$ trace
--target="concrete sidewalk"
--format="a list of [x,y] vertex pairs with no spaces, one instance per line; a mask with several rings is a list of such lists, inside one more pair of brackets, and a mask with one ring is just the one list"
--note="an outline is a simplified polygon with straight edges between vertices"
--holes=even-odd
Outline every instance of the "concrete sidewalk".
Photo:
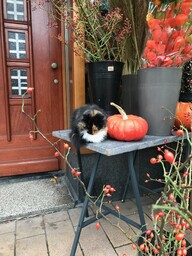
[[[0,224],[0,256],[69,256],[74,236],[74,232],[77,226],[81,210],[81,207],[77,207],[69,210],[56,212],[48,214],[14,220],[15,221],[5,222]],[[134,256],[138,254],[132,249],[130,241],[127,238],[119,229],[113,226],[105,219],[100,220],[101,226],[100,230],[96,230],[95,223],[88,226],[83,229],[80,238],[80,243],[77,251],[76,256],[113,256],[117,255],[121,256],[125,254],[128,256]],[[119,203],[121,213],[127,215],[132,219],[137,221],[139,219],[134,201],[128,200],[124,203],[116,202],[114,204]],[[151,225],[150,213],[151,211],[151,205],[154,201],[149,197],[145,197],[142,201],[146,219],[149,229]],[[136,228],[128,226],[125,222],[120,221],[121,226],[129,236],[135,237],[136,232],[140,232]],[[114,216],[108,215],[109,220],[116,224],[118,220]]]

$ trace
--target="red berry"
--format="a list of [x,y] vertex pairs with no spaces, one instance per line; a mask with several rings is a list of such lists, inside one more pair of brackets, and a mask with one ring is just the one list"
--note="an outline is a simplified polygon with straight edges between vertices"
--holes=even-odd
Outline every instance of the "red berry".
[[177,136],[179,136],[179,137],[184,135],[184,131],[181,129],[180,129],[176,131]]
[[72,174],[74,175],[76,172],[76,170],[72,168],[71,171]]
[[188,229],[191,227],[189,223],[187,222],[186,221],[185,228]]
[[185,236],[183,232],[180,232],[175,235],[175,240],[179,241],[183,240],[184,236]]
[[171,201],[175,200],[174,199],[174,195],[171,193],[170,195],[169,193],[168,199]]
[[32,92],[34,89],[35,88],[29,87],[28,86],[27,91],[28,93],[32,93]]
[[151,234],[151,230],[146,230],[146,234],[149,235]]
[[29,139],[32,141],[34,138],[32,134],[30,132],[29,137]]
[[104,187],[103,191],[106,195],[109,191],[109,189],[105,188]]
[[182,247],[185,247],[186,245],[186,240],[184,238],[181,242]]
[[116,204],[115,208],[118,212],[120,209],[121,208],[117,205]]
[[163,157],[160,153],[157,157],[158,160],[162,160],[163,158]]
[[58,157],[59,155],[58,151],[57,153],[56,151],[54,154],[55,157]]
[[77,171],[75,172],[75,176],[79,177],[81,174],[81,172]]
[[157,162],[156,158],[151,158],[150,161],[151,164],[156,164]]
[[177,252],[177,256],[182,256],[182,248],[178,248]]
[[144,243],[140,245],[139,248],[142,252],[143,251],[145,247],[145,244]]
[[69,145],[66,143],[64,143],[64,149],[69,149]]
[[183,178],[187,177],[188,175],[188,171],[185,171],[182,176],[183,176]]
[[147,246],[146,245],[144,250],[146,254],[147,253],[149,252],[149,247]]
[[96,222],[96,229],[99,230],[100,228],[100,223],[98,222]]
[[158,249],[154,248],[153,251],[153,252],[156,256],[159,252]]
[[187,249],[186,248],[182,248],[182,255],[185,256],[187,255]]
[[135,244],[133,242],[132,244],[132,248],[135,250],[137,248]]
[[164,212],[162,211],[161,211],[157,214],[161,217],[165,216],[164,215]]
[[165,160],[170,163],[173,163],[174,161],[175,156],[174,155],[171,151],[167,150],[165,150],[164,155]]
[[110,189],[110,192],[115,192],[116,191],[112,186]]

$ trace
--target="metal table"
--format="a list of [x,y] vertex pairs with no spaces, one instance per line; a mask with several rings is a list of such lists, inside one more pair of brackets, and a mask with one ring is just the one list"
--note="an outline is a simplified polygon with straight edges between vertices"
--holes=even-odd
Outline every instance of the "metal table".
[[[97,169],[100,159],[101,155],[109,156],[120,155],[118,154],[128,153],[128,159],[129,173],[138,212],[140,220],[140,224],[122,215],[120,217],[123,221],[135,227],[144,231],[146,230],[144,214],[142,208],[141,201],[138,184],[134,167],[134,160],[136,152],[139,150],[148,148],[173,142],[178,140],[178,136],[150,136],[146,135],[141,141],[127,142],[119,141],[108,139],[100,143],[89,143],[84,147],[93,151],[97,153],[97,158],[92,170],[87,189],[87,193],[91,195],[92,188],[94,184],[96,173],[97,175]],[[71,252],[70,256],[75,256],[75,254],[79,240],[80,235],[82,228],[90,224],[96,220],[96,216],[84,221],[86,214],[88,206],[88,199],[89,198],[85,197],[80,217]],[[53,131],[52,135],[65,141],[70,142],[69,134],[71,130],[62,130],[60,131]],[[103,206],[104,214],[106,215],[110,213],[118,217],[120,216],[116,211],[105,206]],[[81,168],[81,172],[83,171],[81,164],[81,157],[80,152],[77,152],[78,156],[78,160],[80,164]],[[127,186],[128,182],[124,185]]]

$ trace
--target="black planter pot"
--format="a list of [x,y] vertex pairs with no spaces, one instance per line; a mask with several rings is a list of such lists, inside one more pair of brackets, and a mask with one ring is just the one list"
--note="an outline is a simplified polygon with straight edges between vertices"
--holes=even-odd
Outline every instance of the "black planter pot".
[[91,103],[97,104],[99,106],[105,110],[108,115],[112,115],[112,114],[116,113],[116,111],[114,107],[110,106],[110,102],[115,102],[113,103],[119,104],[120,98],[120,90],[122,74],[123,67],[124,63],[120,62],[108,61],[98,61],[100,62],[95,62],[87,63],[88,78],[89,86],[90,99]]
[[179,101],[180,102],[192,102],[192,92],[180,92]]

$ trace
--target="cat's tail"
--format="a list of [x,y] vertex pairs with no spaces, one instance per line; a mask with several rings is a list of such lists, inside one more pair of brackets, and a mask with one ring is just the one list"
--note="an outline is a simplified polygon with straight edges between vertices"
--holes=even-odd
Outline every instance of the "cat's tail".
[[70,134],[70,137],[72,145],[77,149],[75,150],[79,150],[82,146],[86,144],[79,135],[79,134],[76,133],[72,131]]

